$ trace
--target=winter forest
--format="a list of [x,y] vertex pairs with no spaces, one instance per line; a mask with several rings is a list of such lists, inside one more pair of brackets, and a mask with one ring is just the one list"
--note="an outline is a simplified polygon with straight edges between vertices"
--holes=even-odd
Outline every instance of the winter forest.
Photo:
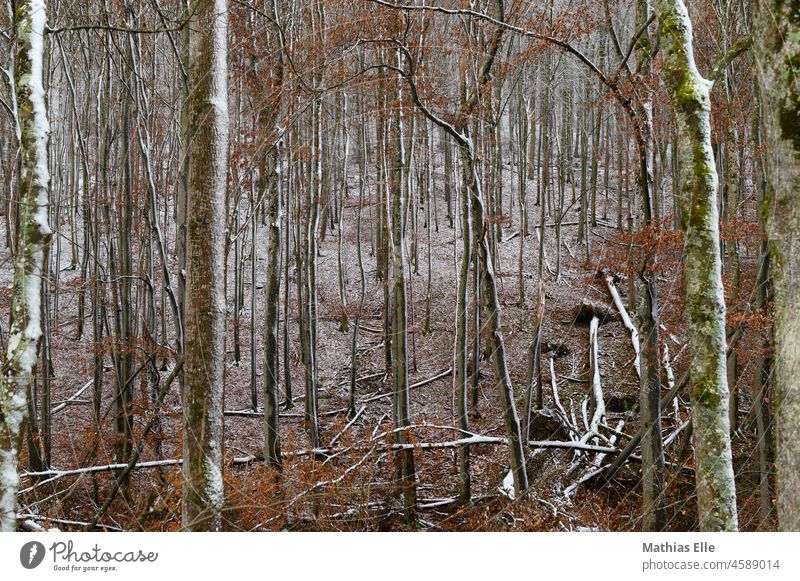
[[800,157],[800,3],[795,0],[175,0],[2,0],[0,28],[0,530],[137,531],[800,531]]

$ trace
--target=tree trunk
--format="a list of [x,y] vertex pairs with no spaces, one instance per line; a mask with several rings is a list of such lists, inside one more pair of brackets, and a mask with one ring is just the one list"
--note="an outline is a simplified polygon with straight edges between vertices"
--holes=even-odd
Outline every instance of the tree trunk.
[[184,438],[183,447],[183,527],[188,530],[221,530],[224,498],[223,477],[223,419],[225,332],[224,258],[226,222],[225,209],[228,155],[227,38],[227,0],[198,0],[190,19],[189,122],[189,171],[185,337],[185,355],[183,397]]
[[[642,531],[663,531],[666,527],[666,518],[663,506],[665,464],[663,451],[660,394],[661,389],[660,370],[660,346],[657,289],[657,256],[649,253],[638,267],[636,276],[631,276],[631,301],[635,302],[638,296],[640,304],[636,310],[644,341],[639,366],[641,422],[643,427],[642,448],[642,470],[643,502]],[[652,93],[648,92],[641,107],[643,120],[638,147],[639,161],[639,202],[645,225],[653,227],[657,236],[660,228],[655,210],[655,193],[652,164],[653,156],[653,114]],[[639,69],[650,75],[653,48],[651,34],[647,31],[636,41],[636,53],[639,60]],[[641,29],[651,16],[650,0],[639,0],[637,4],[636,28]]]
[[717,173],[711,143],[710,108],[710,83],[700,75],[694,62],[692,25],[683,0],[657,0],[662,48],[664,52],[663,74],[676,116],[679,138],[678,149],[683,170],[680,199],[686,235],[685,246],[686,309],[689,321],[689,341],[692,358],[690,365],[690,379],[696,463],[696,480],[700,529],[704,531],[737,530],[737,512],[728,415],[729,397],[726,370],[725,304],[721,273],[717,195]]
[[41,297],[45,255],[52,236],[48,221],[49,191],[48,151],[49,129],[43,83],[44,37],[47,18],[44,0],[22,0],[17,3],[16,17],[17,49],[14,75],[21,154],[21,171],[18,182],[19,196],[16,254],[11,302],[11,320],[5,361],[0,378],[0,531],[14,531],[16,527],[16,496],[19,484],[17,466],[27,413],[27,392],[35,377],[42,335]]
[[777,503],[779,528],[784,531],[800,531],[800,504],[796,501],[800,493],[800,441],[797,437],[797,423],[800,416],[800,304],[800,202],[800,87],[797,80],[800,67],[800,26],[797,3],[780,0],[758,0],[757,26],[754,32],[759,76],[763,87],[765,135],[764,140],[768,154],[769,178],[763,212],[767,227],[773,272],[775,303],[775,365],[774,378],[777,397]]
[[[267,268],[265,288],[264,373],[264,456],[267,465],[280,469],[282,465],[279,426],[279,399],[280,319],[279,312],[280,300],[283,212],[282,202],[283,182],[281,163],[282,144],[276,135],[273,152],[264,158],[261,171],[264,182],[261,189],[267,197],[268,240],[267,245]],[[259,120],[266,135],[272,135],[275,120],[282,109],[284,73],[284,64],[280,41],[280,30],[275,30],[269,37],[270,57],[270,75],[272,83],[272,93],[269,106],[260,111]],[[279,21],[277,2],[270,2],[270,16],[276,29]],[[254,251],[253,255],[254,269],[256,257]],[[255,361],[250,363],[255,370]],[[255,287],[251,290],[255,295]]]
[[[404,131],[403,114],[399,109],[394,112],[390,131],[391,135],[390,206],[389,214],[390,222],[389,256],[391,261],[392,363],[392,374],[394,385],[394,423],[399,429],[411,425],[409,404],[407,308],[406,286],[405,223],[405,199],[404,174],[406,170],[404,145]],[[407,519],[412,519],[416,504],[416,481],[413,448],[396,451],[396,465],[403,506]],[[397,443],[402,444],[409,444],[409,433],[404,429],[397,432]]]
[[514,399],[513,388],[508,370],[504,340],[501,329],[501,312],[492,257],[490,250],[484,210],[484,203],[474,162],[474,153],[469,146],[472,142],[467,137],[467,145],[462,145],[462,161],[463,171],[467,172],[471,202],[472,226],[477,253],[476,268],[481,268],[484,297],[486,304],[487,316],[486,325],[488,347],[493,359],[496,382],[500,392],[500,402],[509,444],[510,460],[516,494],[520,494],[527,490],[528,483],[520,423]]
[[279,357],[279,301],[280,297],[282,221],[281,190],[277,182],[281,179],[279,173],[275,168],[279,159],[276,153],[271,170],[268,174],[265,167],[265,176],[268,183],[268,221],[269,227],[267,253],[267,271],[265,289],[265,328],[264,353],[265,357],[264,378],[265,460],[268,466],[281,468],[280,441],[278,419]]
[[[463,430],[469,430],[468,401],[468,334],[469,306],[467,298],[469,279],[469,266],[472,260],[472,242],[469,204],[468,183],[465,179],[462,185],[461,201],[462,205],[462,254],[458,280],[456,303],[454,370],[454,390],[456,397],[456,410],[459,428]],[[466,502],[470,499],[471,493],[469,454],[469,445],[463,445],[459,451],[459,499]],[[473,374],[477,375],[478,370],[473,368]]]

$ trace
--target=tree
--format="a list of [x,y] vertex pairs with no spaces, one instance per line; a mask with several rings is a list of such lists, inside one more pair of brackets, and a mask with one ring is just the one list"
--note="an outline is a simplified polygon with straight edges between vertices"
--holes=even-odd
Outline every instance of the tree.
[[[264,410],[265,460],[267,465],[280,468],[281,461],[278,406],[279,368],[279,311],[281,264],[281,248],[283,213],[282,200],[280,143],[276,141],[264,156],[260,170],[262,179],[261,192],[267,199],[267,217],[269,225],[267,249],[267,278],[265,287],[264,388]],[[277,24],[279,20],[277,0],[272,0],[269,12],[275,30],[270,36],[268,45],[270,92],[268,102],[259,113],[259,121],[265,136],[273,136],[275,120],[281,111],[284,74],[283,52],[280,48],[280,30]],[[254,79],[255,85],[265,92],[268,87]],[[252,74],[256,76],[259,71],[253,70]],[[252,221],[256,222],[255,209]],[[252,267],[255,269],[255,252]]]
[[[4,438],[4,497],[7,529],[23,515],[85,528],[160,529],[177,517],[168,510],[183,492],[185,528],[510,528],[577,524],[555,508],[570,498],[585,525],[613,522],[621,528],[734,528],[734,496],[761,495],[760,502],[742,502],[742,527],[774,528],[772,422],[781,396],[780,526],[789,529],[796,494],[793,391],[795,318],[794,165],[794,11],[776,0],[759,3],[763,97],[750,59],[732,60],[748,45],[751,3],[660,1],[506,3],[313,0],[193,0],[49,2],[41,73],[50,124],[48,222],[56,233],[42,247],[40,317],[34,317],[28,222],[41,211],[35,198],[37,166],[23,150],[29,59],[18,30],[33,0],[7,0],[0,11],[0,304]],[[695,432],[701,522],[688,514],[668,521],[678,502],[694,502],[695,490],[677,486],[667,467],[683,466]],[[615,322],[591,330],[592,352],[575,351],[585,331],[563,314],[588,293]],[[739,402],[734,462],[753,477],[733,482],[723,396],[736,377],[754,388]],[[501,489],[515,499],[488,523],[483,498],[506,473]],[[165,495],[150,489],[151,475],[183,486]],[[18,384],[21,339],[33,365]],[[597,273],[605,274],[610,297],[598,298]],[[181,401],[165,397],[174,379],[181,385]],[[31,284],[11,286],[18,265]],[[39,320],[40,345],[25,334]],[[621,335],[612,300],[632,340]],[[696,69],[719,86],[711,92]],[[780,268],[775,296],[770,270]],[[771,331],[777,298],[778,334]],[[305,383],[293,397],[291,381]]]
[[[411,424],[408,373],[408,335],[406,274],[407,262],[405,253],[406,227],[404,212],[406,204],[405,172],[409,171],[405,163],[404,138],[405,126],[401,100],[392,113],[390,132],[390,189],[391,199],[388,203],[390,219],[388,224],[390,235],[388,240],[391,265],[392,376],[394,385],[393,410],[393,419],[398,431],[396,440],[401,444],[409,444],[410,440],[406,428]],[[416,506],[416,474],[412,447],[397,452],[396,469],[406,518],[410,519]]]
[[682,170],[680,200],[685,240],[686,307],[689,323],[689,343],[692,355],[690,366],[690,390],[693,417],[697,491],[700,527],[703,531],[736,530],[738,525],[728,412],[729,402],[726,362],[725,304],[722,281],[717,196],[718,179],[711,142],[710,91],[712,84],[700,75],[694,60],[692,23],[683,0],[656,0],[662,48],[664,52],[663,76],[674,110],[678,128],[678,152]]
[[[635,294],[639,300],[637,312],[643,339],[642,358],[643,363],[640,367],[640,403],[642,424],[646,427],[642,439],[643,531],[665,531],[667,523],[663,505],[665,463],[662,442],[660,360],[660,342],[657,288],[657,258],[648,252],[637,268],[638,287]],[[642,106],[642,139],[639,170],[640,200],[642,214],[647,226],[659,229],[654,210],[654,196],[652,163],[653,157],[653,93],[645,88]],[[639,61],[639,69],[649,75],[653,57],[653,49],[649,30],[642,33],[635,45]],[[636,24],[637,30],[646,30],[651,19],[651,5],[649,0],[637,0]]]
[[[491,354],[509,448],[510,461],[515,493],[520,494],[529,489],[520,419],[517,412],[506,353],[501,321],[501,308],[492,252],[480,171],[478,167],[478,153],[469,129],[471,119],[481,103],[482,95],[492,77],[492,71],[506,28],[504,24],[505,8],[503,0],[496,0],[493,4],[497,19],[489,19],[495,26],[487,41],[474,84],[469,92],[463,86],[461,101],[450,123],[431,111],[421,100],[416,81],[416,61],[405,46],[398,45],[404,58],[398,66],[383,65],[394,70],[408,82],[413,103],[433,123],[450,135],[458,146],[461,160],[463,217],[471,217],[468,227],[472,229],[474,253],[473,266],[479,270],[487,313],[486,326],[488,350]],[[456,386],[461,426],[465,425],[466,416],[464,403],[466,385],[461,375],[456,375]],[[460,492],[463,498],[466,491],[464,474],[468,468],[468,452],[464,449],[461,454]],[[463,365],[462,355],[457,352],[466,345],[456,343],[455,365]],[[463,299],[460,290],[458,309]],[[462,261],[461,276],[465,274]]]
[[797,350],[800,339],[800,231],[800,80],[800,19],[798,3],[781,0],[758,0],[754,34],[759,78],[763,87],[765,139],[769,180],[762,210],[767,229],[773,271],[775,298],[775,339],[774,378],[777,394],[777,502],[779,529],[786,531],[800,531],[800,508],[797,499],[800,494],[800,442],[797,435],[800,422],[800,355]]
[[11,323],[5,360],[0,377],[0,531],[16,530],[16,496],[19,483],[17,464],[28,411],[28,393],[35,376],[42,336],[42,307],[41,300],[46,252],[52,236],[48,221],[50,175],[48,168],[48,153],[49,127],[43,82],[45,31],[47,16],[44,0],[24,0],[17,4],[15,27],[17,41],[15,66],[13,78],[17,109],[17,134],[20,144],[21,160],[18,184],[19,195],[17,240],[11,309]]
[[183,526],[189,530],[221,530],[224,498],[223,475],[223,415],[225,328],[224,262],[225,242],[225,201],[227,185],[228,150],[227,41],[227,0],[198,0],[192,11],[189,23],[189,100],[188,107],[189,171],[187,247],[187,277],[185,305],[185,357],[183,391],[184,445]]

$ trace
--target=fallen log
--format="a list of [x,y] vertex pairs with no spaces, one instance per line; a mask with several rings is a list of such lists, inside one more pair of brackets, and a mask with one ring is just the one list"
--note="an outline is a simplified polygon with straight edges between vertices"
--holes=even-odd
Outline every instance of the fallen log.
[[603,324],[610,321],[617,321],[621,319],[618,313],[605,305],[584,299],[578,307],[575,315],[574,322],[581,323],[590,324],[593,318],[599,319],[599,324]]
[[606,274],[605,279],[607,287],[617,310],[625,327],[629,331],[632,345],[635,353],[634,366],[638,377],[641,377],[640,358],[640,344],[638,331],[632,321],[621,299],[614,282],[614,278],[610,275]]
[[589,427],[590,432],[598,433],[600,424],[605,422],[606,412],[603,393],[600,379],[598,338],[597,337],[599,326],[599,318],[595,316],[592,319],[590,325],[590,363],[592,379],[591,383],[592,409],[593,410],[592,417]]
[[[24,472],[20,476],[24,478],[50,477],[23,491],[19,491],[21,495],[47,483],[66,477],[117,471],[128,468],[139,470],[183,465],[183,458],[175,458],[135,463],[117,463],[64,470],[54,469],[32,472]],[[428,442],[403,444],[397,443],[391,444],[387,449],[394,450],[414,449],[425,450],[450,449],[468,445],[508,445],[508,440],[503,437],[495,437],[471,433],[466,437],[440,442]],[[553,449],[576,450],[604,454],[618,454],[622,451],[613,447],[592,445],[574,441],[543,440],[528,440],[526,446],[536,449]],[[354,451],[375,449],[385,450],[386,448],[373,442],[372,445],[355,446],[344,448],[323,447],[293,451],[282,452],[282,457],[287,458],[314,456],[324,456],[351,450]],[[244,465],[264,459],[256,455],[234,457],[232,465]],[[430,428],[439,426],[422,425],[415,428]],[[379,438],[395,431],[383,433]]]

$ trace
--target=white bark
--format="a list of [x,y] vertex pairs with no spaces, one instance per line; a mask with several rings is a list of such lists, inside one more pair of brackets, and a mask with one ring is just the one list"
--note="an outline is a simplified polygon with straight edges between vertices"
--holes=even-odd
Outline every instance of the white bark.
[[718,181],[711,141],[710,108],[711,83],[701,76],[694,61],[692,24],[683,0],[657,0],[664,63],[663,74],[676,116],[679,140],[678,149],[683,170],[680,196],[686,236],[685,248],[686,308],[689,321],[689,340],[692,357],[690,365],[690,384],[693,415],[699,521],[702,531],[736,530],[738,526],[728,413],[729,399],[726,364],[725,305],[722,282],[717,194]]
[[599,318],[593,317],[590,324],[590,353],[591,375],[592,375],[591,384],[593,407],[592,417],[589,426],[590,433],[596,435],[599,431],[600,424],[605,422],[606,413],[599,369],[599,353],[597,336],[599,327]]
[[22,154],[21,173],[19,180],[19,225],[12,300],[12,320],[3,372],[0,378],[0,531],[13,531],[16,527],[16,496],[19,484],[17,468],[18,456],[27,413],[27,388],[33,380],[42,336],[41,319],[41,299],[45,251],[52,235],[48,222],[49,184],[47,149],[49,131],[43,83],[44,41],[46,10],[44,0],[29,0],[18,3],[17,36],[18,40],[17,69],[21,73],[15,81]]
[[640,356],[640,346],[638,330],[632,321],[622,301],[611,276],[605,276],[607,286],[624,325],[630,334],[631,340],[635,355],[634,364],[637,376],[641,377]]

